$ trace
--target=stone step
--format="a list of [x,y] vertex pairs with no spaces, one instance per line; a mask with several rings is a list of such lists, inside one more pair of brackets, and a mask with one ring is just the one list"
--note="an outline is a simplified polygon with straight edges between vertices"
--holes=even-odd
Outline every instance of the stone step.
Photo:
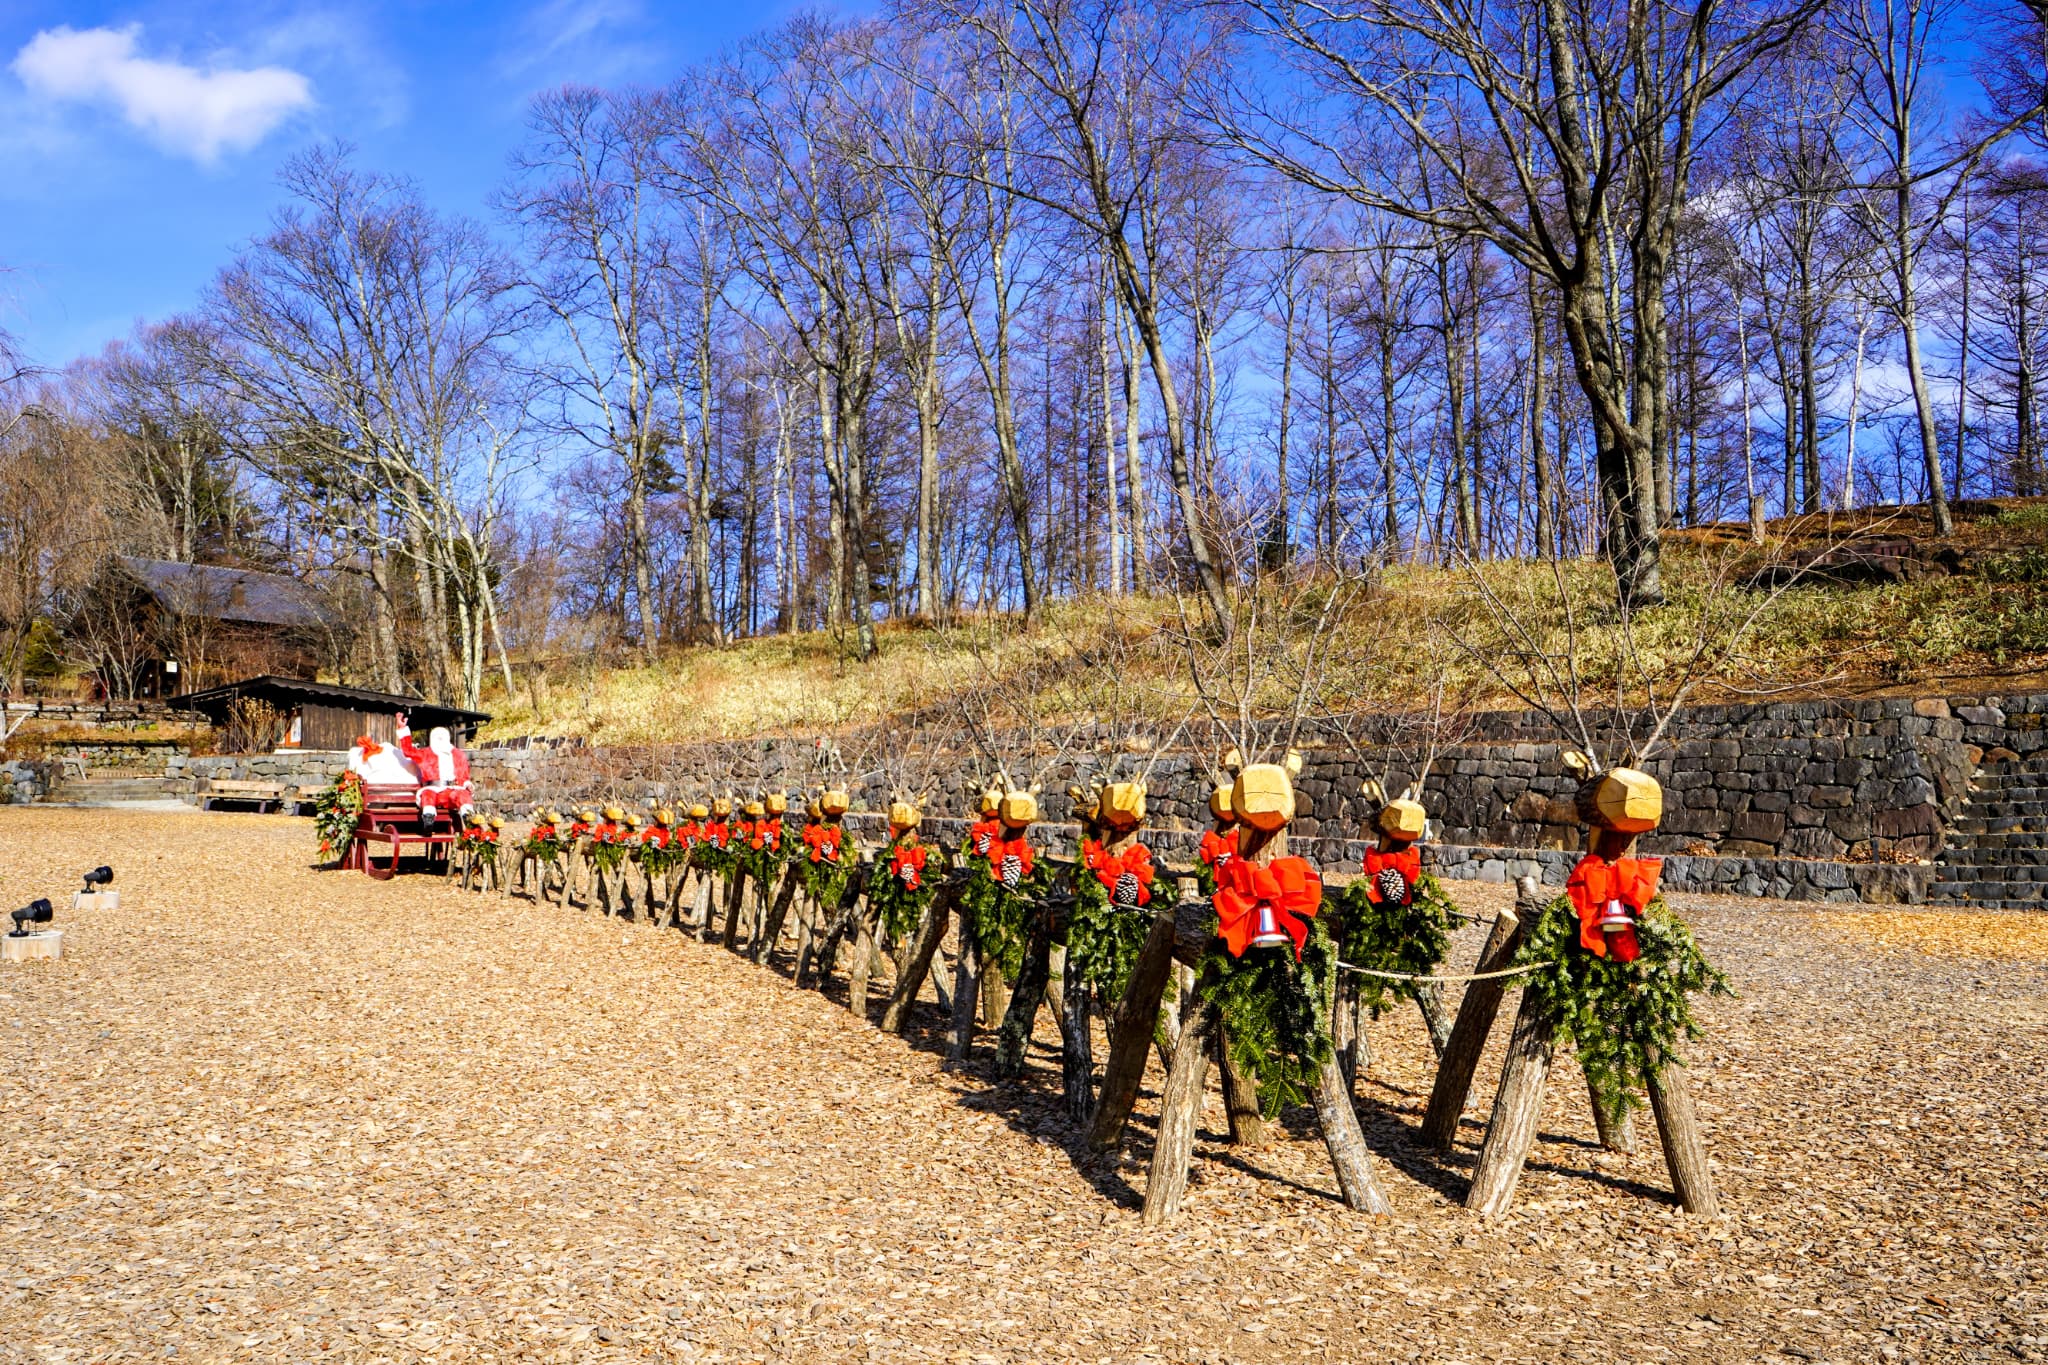
[[1928,903],[1949,903],[2008,908],[2045,909],[2042,892],[2048,889],[2048,883],[1979,881],[1965,883],[1941,881],[1934,883]]
[[2004,830],[1993,832],[1981,832],[1956,838],[1950,847],[1957,848],[1997,849],[2002,848],[2048,848],[2048,832],[2036,830]]
[[2004,816],[1988,818],[1981,815],[1966,815],[1958,818],[1954,823],[1953,831],[1956,835],[1971,838],[2003,833],[2037,833],[2048,829],[2048,821],[2038,817]]
[[2048,818],[2048,799],[2006,799],[2002,798],[1986,799],[1978,796],[1969,802],[1967,808],[1971,814],[1991,818],[2014,816]]
[[2028,781],[2021,782],[1988,783],[1980,779],[1974,786],[1970,799],[1972,803],[1989,800],[2048,800],[2048,776],[2029,775]]
[[2048,867],[2048,847],[1974,846],[1945,850],[1936,861],[1938,866],[1970,865],[1980,867]]

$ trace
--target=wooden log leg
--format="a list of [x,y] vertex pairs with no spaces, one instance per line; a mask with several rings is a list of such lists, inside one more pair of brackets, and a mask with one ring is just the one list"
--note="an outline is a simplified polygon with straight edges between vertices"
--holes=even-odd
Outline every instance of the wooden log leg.
[[1444,1006],[1441,984],[1425,982],[1418,985],[1416,1003],[1425,1023],[1434,1053],[1440,1063],[1446,1049],[1454,1023],[1453,1017]]
[[907,1025],[912,1007],[937,954],[951,916],[952,898],[949,890],[942,890],[935,897],[911,942],[909,950],[899,968],[895,986],[882,1018],[881,1027],[886,1032],[901,1033]]
[[1554,1051],[1554,1028],[1531,993],[1526,992],[1516,1018],[1491,1117],[1466,1200],[1466,1208],[1485,1215],[1501,1214],[1511,1206],[1516,1184],[1536,1137],[1546,1083]]
[[847,1003],[848,1010],[862,1018],[866,1017],[869,990],[876,950],[876,942],[863,905],[863,912],[857,916],[851,960],[849,964],[849,985]]
[[1025,1071],[1029,1046],[1050,974],[1051,927],[1049,914],[1034,910],[1032,927],[1016,982],[1001,1018],[997,1047],[996,1074],[1006,1080],[1021,1077]]
[[1256,1149],[1265,1145],[1266,1133],[1256,1082],[1237,1065],[1229,1050],[1228,1027],[1219,1022],[1212,1032],[1213,1046],[1221,1073],[1231,1145]]
[[727,884],[724,908],[723,946],[730,951],[737,951],[743,910],[749,878],[743,870],[735,869]]
[[1069,956],[1063,964],[1060,974],[1060,997],[1062,1032],[1062,1087],[1064,1108],[1069,1120],[1077,1124],[1087,1124],[1094,1108],[1092,1045],[1090,1014],[1091,991],[1088,983]]
[[709,941],[712,932],[714,915],[713,908],[723,894],[725,884],[719,876],[707,872],[702,878],[698,894],[699,916],[695,927],[698,941],[702,943]]
[[953,1007],[953,995],[950,984],[954,978],[953,960],[946,955],[942,941],[940,951],[935,954],[932,969],[928,974],[936,1002],[942,1014],[950,1019]]
[[981,977],[981,968],[971,912],[962,906],[959,911],[959,929],[952,1017],[953,1037],[944,1066],[949,1070],[962,1068],[970,1061]]
[[983,1026],[997,1029],[1007,1014],[1011,991],[1001,965],[993,961],[982,962],[980,984]]
[[1620,1103],[1611,1106],[1604,1103],[1588,1077],[1588,1094],[1595,1121],[1598,1138],[1604,1150],[1631,1155],[1636,1149],[1636,1138],[1630,1111]]
[[1317,1115],[1346,1206],[1353,1210],[1378,1215],[1392,1214],[1392,1204],[1377,1180],[1356,1112],[1334,1055],[1324,1061],[1319,1070],[1316,1097]]
[[1217,1011],[1205,1002],[1183,1000],[1183,1023],[1165,1086],[1156,1141],[1143,1204],[1142,1222],[1149,1227],[1162,1224],[1178,1214],[1185,1192],[1201,1115],[1209,1053],[1208,1040],[1217,1023]]
[[759,933],[750,946],[749,958],[757,965],[764,962],[780,937],[796,890],[795,876],[786,870],[779,879],[775,895]]
[[[1443,1152],[1452,1148],[1486,1042],[1511,977],[1469,982],[1436,1073],[1420,1132],[1424,1144]],[[1518,908],[1527,914],[1505,913],[1496,919],[1479,959],[1478,972],[1500,971],[1510,963],[1521,942],[1525,923],[1533,920],[1534,881],[1526,878]]]
[[[1348,973],[1342,973],[1336,990],[1333,1017],[1333,1042],[1339,1065],[1348,1093],[1354,1092],[1358,1075],[1370,1069],[1369,1040],[1365,1032],[1364,1005],[1356,978]],[[1368,1054],[1361,1064],[1361,1049]]]
[[1164,910],[1156,914],[1130,973],[1109,1027],[1109,1044],[1100,1091],[1087,1139],[1090,1148],[1100,1151],[1117,1147],[1137,1097],[1148,1051],[1161,1015],[1161,1001],[1173,967],[1175,926],[1172,911]]
[[1653,1072],[1647,1088],[1675,1195],[1686,1212],[1710,1219],[1718,1214],[1718,1202],[1706,1148],[1686,1081],[1684,1065],[1674,1057],[1665,1057],[1662,1066]]

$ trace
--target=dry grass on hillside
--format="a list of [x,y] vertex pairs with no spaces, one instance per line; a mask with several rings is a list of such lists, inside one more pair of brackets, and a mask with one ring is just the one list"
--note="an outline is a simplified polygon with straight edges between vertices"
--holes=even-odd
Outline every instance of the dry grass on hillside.
[[[1317,705],[1362,710],[1414,706],[1433,684],[1477,707],[1522,705],[1487,663],[1515,659],[1518,628],[1545,654],[1574,656],[1586,705],[1639,704],[1649,683],[1663,694],[1700,659],[1695,701],[1919,690],[2021,692],[2048,687],[2048,501],[1981,506],[1950,544],[1965,557],[1966,573],[1871,585],[1796,584],[1775,598],[1743,586],[1765,563],[1800,564],[1849,539],[1926,541],[1912,514],[1892,510],[1772,523],[1767,545],[1752,547],[1740,527],[1674,534],[1666,550],[1667,605],[1621,622],[1608,569],[1598,562],[1486,564],[1478,571],[1403,564],[1346,591]],[[881,628],[879,658],[852,660],[842,639],[823,632],[676,651],[651,663],[612,665],[600,658],[524,671],[520,693],[485,697],[496,719],[486,736],[573,735],[601,743],[628,744],[835,730],[947,705],[964,691],[995,690],[1007,710],[1063,719],[1118,706],[1178,717],[1191,707],[1178,607],[1169,599],[1055,602],[1032,628],[990,617],[936,627],[894,621]],[[1260,684],[1262,706],[1286,707],[1329,582],[1261,586],[1261,639],[1287,654]]]

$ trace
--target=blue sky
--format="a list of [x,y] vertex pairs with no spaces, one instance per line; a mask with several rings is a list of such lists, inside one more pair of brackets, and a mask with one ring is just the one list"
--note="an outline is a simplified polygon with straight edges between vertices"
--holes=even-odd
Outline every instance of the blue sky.
[[40,364],[58,365],[126,333],[135,322],[186,310],[237,245],[262,230],[280,197],[273,178],[281,160],[314,141],[339,138],[358,144],[363,165],[415,176],[438,207],[478,215],[521,135],[524,105],[533,92],[563,83],[654,84],[795,7],[784,0],[750,4],[640,0],[349,0],[298,4],[15,0],[0,8],[0,268],[0,321]]

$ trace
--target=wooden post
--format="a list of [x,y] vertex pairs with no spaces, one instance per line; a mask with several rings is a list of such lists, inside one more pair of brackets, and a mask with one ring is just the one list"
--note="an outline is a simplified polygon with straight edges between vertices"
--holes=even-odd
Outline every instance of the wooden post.
[[1676,1057],[1663,1057],[1661,1067],[1654,1066],[1647,1089],[1676,1197],[1687,1213],[1713,1218],[1718,1212],[1718,1202],[1704,1142],[1687,1086],[1684,1066]]
[[953,1038],[944,1066],[948,1071],[964,1067],[970,1059],[977,1011],[981,967],[972,913],[964,903],[958,906],[959,928],[958,932],[959,952],[957,960],[953,1007]]
[[1177,1214],[1184,1196],[1200,1121],[1208,1058],[1208,1039],[1218,1022],[1216,1009],[1205,1001],[1183,1001],[1183,1022],[1163,1096],[1154,1154],[1148,1178],[1141,1220],[1146,1226],[1158,1226]]
[[907,1027],[912,1007],[937,954],[951,916],[957,884],[949,880],[935,894],[915,935],[908,956],[899,972],[894,991],[882,1018],[881,1026],[886,1032],[902,1033]]
[[1392,1214],[1392,1203],[1378,1183],[1360,1123],[1334,1055],[1324,1061],[1319,1070],[1315,1101],[1318,1117],[1346,1205],[1353,1210],[1378,1215]]
[[996,1073],[1000,1078],[1015,1079],[1024,1073],[1036,1017],[1042,1004],[1049,979],[1049,963],[1052,933],[1051,913],[1047,907],[1034,905],[1025,953],[1006,1008],[1001,1017],[996,1056]]
[[[1443,1152],[1452,1148],[1484,1047],[1511,977],[1469,982],[1441,1059],[1421,1127],[1424,1144]],[[1518,880],[1518,913],[1504,910],[1495,920],[1475,970],[1482,973],[1502,970],[1510,964],[1525,932],[1524,914],[1532,922],[1536,913],[1531,904],[1537,894],[1533,877]]]
[[1619,1104],[1612,1106],[1605,1104],[1588,1076],[1587,1080],[1589,1100],[1594,1115],[1598,1138],[1604,1150],[1627,1154],[1633,1153],[1636,1148],[1636,1139],[1631,1116],[1627,1108]]
[[1533,994],[1525,991],[1515,1022],[1492,1113],[1465,1204],[1468,1209],[1487,1215],[1502,1213],[1511,1205],[1517,1181],[1535,1140],[1540,1119],[1544,1088],[1552,1061],[1555,1030]]
[[725,919],[723,937],[723,945],[727,950],[737,952],[743,910],[747,888],[751,880],[743,865],[736,864],[730,876],[725,899]]
[[1433,982],[1424,982],[1417,987],[1416,1003],[1424,1019],[1435,1056],[1440,1062],[1446,1050],[1453,1025],[1453,1017],[1444,1009],[1441,986]]
[[1090,996],[1090,987],[1068,953],[1061,970],[1062,1086],[1065,1111],[1069,1119],[1079,1125],[1089,1122],[1094,1105]]
[[1150,930],[1135,961],[1111,1023],[1108,1054],[1095,1111],[1087,1139],[1090,1148],[1100,1151],[1118,1146],[1138,1093],[1148,1051],[1151,1046],[1167,981],[1174,965],[1175,917],[1171,908],[1163,907],[1155,915]]
[[1222,1081],[1231,1145],[1255,1149],[1266,1145],[1266,1131],[1256,1082],[1238,1067],[1229,1050],[1230,1041],[1227,1026],[1219,1022],[1212,1035]]

